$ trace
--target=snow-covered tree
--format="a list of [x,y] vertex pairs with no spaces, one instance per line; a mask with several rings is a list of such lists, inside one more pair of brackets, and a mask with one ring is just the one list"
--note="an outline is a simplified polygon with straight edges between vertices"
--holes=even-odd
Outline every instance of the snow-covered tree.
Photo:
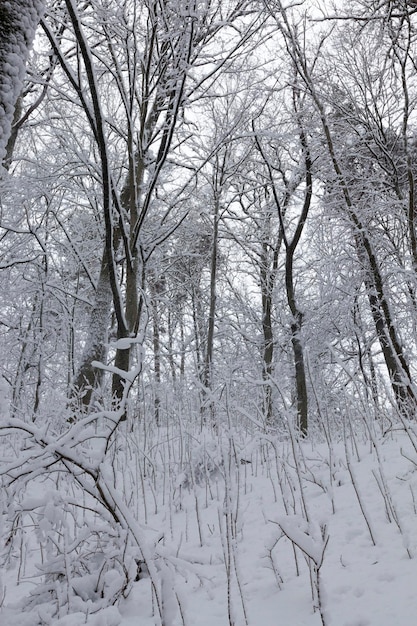
[[42,0],[1,0],[0,5],[0,162],[3,160],[11,131],[16,102],[22,89],[27,59],[44,7]]

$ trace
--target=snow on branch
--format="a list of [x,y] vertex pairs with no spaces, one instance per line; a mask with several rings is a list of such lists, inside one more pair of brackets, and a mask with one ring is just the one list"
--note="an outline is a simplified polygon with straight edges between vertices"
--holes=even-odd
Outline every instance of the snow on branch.
[[323,560],[325,550],[327,545],[328,537],[324,528],[322,529],[316,525],[308,522],[299,515],[284,516],[278,520],[278,524],[285,536],[297,546],[301,549],[304,554],[311,559],[318,568],[320,568]]

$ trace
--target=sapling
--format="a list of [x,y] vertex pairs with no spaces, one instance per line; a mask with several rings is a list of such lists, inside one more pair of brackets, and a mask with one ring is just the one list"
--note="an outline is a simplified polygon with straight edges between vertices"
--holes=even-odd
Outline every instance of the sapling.
[[345,436],[345,442],[344,440],[346,459],[347,467],[351,480],[352,484],[361,512],[363,516],[372,542],[375,547],[376,545],[375,531],[374,532],[364,499],[361,494],[359,485],[356,478],[355,473],[353,469],[352,463],[347,441]]
[[325,616],[326,612],[324,604],[324,592],[322,582],[320,575],[320,570],[323,564],[325,551],[327,547],[329,539],[326,525],[319,526],[308,522],[300,516],[288,516],[278,520],[278,524],[283,534],[304,553],[308,561],[313,566],[310,568],[313,598],[315,598],[315,608],[319,611],[322,623],[322,626],[326,626]]
[[290,436],[293,457],[295,465],[296,475],[300,492],[300,499],[302,507],[303,514],[306,520],[309,521],[309,513],[307,505],[307,501],[304,493],[305,489],[300,459],[302,459],[305,468],[305,461],[303,457],[301,446],[300,442],[294,430],[294,429],[290,419],[287,423]]
[[[373,474],[378,486],[380,492],[384,500],[387,517],[389,522],[394,521],[397,526],[400,533],[406,543],[406,534],[404,528],[394,503],[393,498],[384,470],[384,465],[382,461],[382,457],[378,440],[375,433],[373,425],[369,424],[369,420],[364,415],[364,420],[374,449],[376,454],[378,465],[378,473],[373,469]],[[413,555],[409,546],[405,545],[408,557],[413,559]]]
[[379,468],[379,475],[374,469],[372,472],[384,501],[387,518],[390,523],[394,521],[399,531],[403,538],[403,543],[409,558],[413,559],[413,554],[408,543],[407,533],[406,533],[393,501],[391,492],[389,488],[381,466]]
[[[271,439],[271,445],[274,451],[275,465],[278,483],[279,485],[283,504],[286,515],[295,514],[297,507],[295,497],[295,488],[292,482],[292,479],[289,473],[285,457],[283,459],[282,450],[280,459],[278,454],[277,443]],[[293,552],[296,573],[297,577],[300,575],[300,570],[297,552],[295,545],[291,543]]]
[[194,495],[195,507],[195,511],[197,523],[199,537],[200,547],[203,547],[204,543],[203,527],[202,527],[200,511],[198,497],[197,493],[195,491]]
[[[269,543],[265,545],[267,552],[267,558],[270,560],[272,569],[277,583],[278,589],[281,590],[284,581],[276,565],[273,553],[274,549],[283,535],[282,534],[278,537],[273,537]],[[295,549],[294,544],[292,549]]]
[[174,590],[175,595],[178,606],[178,608],[183,626],[187,626],[186,621],[186,616],[184,608],[184,598],[180,598],[178,590]]
[[232,577],[235,578],[245,623],[248,624],[247,615],[244,596],[242,590],[237,547],[237,531],[239,512],[239,493],[240,487],[239,480],[240,466],[237,462],[233,439],[229,428],[227,434],[227,445],[222,446],[223,464],[225,471],[224,477],[225,481],[224,514],[225,524],[225,536],[221,543],[226,544],[226,551],[228,579],[228,593],[230,597]]
[[413,505],[414,514],[416,514],[417,516],[417,507],[415,494],[413,488],[414,487],[410,484],[409,486],[411,494]]
[[[334,450],[329,421],[329,417],[327,407],[322,407],[322,403],[316,390],[315,381],[310,368],[310,361],[307,354],[306,362],[309,375],[312,392],[316,403],[319,422],[320,426],[325,438],[328,449],[329,484],[327,491],[331,499],[332,511],[333,515],[336,512],[334,494],[334,484],[333,486],[334,473],[333,469],[334,465]],[[324,416],[324,415],[326,415],[326,420]]]

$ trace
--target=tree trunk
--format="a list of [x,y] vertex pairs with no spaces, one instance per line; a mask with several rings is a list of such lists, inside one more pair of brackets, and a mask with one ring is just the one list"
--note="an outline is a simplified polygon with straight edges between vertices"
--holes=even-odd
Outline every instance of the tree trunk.
[[39,21],[43,12],[44,4],[41,0],[15,0],[7,2],[0,2],[0,131],[0,164],[6,156],[6,147],[11,134],[13,120],[15,113],[16,103],[21,92],[25,73],[26,63]]
[[106,347],[112,301],[112,291],[110,283],[108,265],[106,252],[104,251],[102,259],[95,297],[95,303],[89,320],[89,334],[84,349],[79,367],[72,383],[71,396],[72,402],[77,399],[79,408],[85,410],[90,406],[94,390],[102,383],[104,371],[91,365],[93,361],[104,362],[107,354]]
[[264,385],[264,411],[265,421],[267,425],[272,425],[273,421],[273,413],[272,390],[271,381],[273,366],[274,340],[272,324],[272,287],[268,269],[268,255],[267,250],[268,244],[263,241],[262,248],[262,253],[260,265],[260,283],[261,287],[262,319],[263,345],[262,350],[263,354],[262,365],[262,374]]
[[160,406],[161,402],[160,398],[161,382],[161,346],[160,329],[161,325],[160,320],[158,302],[159,296],[165,292],[165,284],[164,277],[159,277],[151,275],[148,281],[151,296],[150,301],[150,305],[152,312],[153,350],[154,376],[154,417],[156,425],[160,426]]
[[[133,268],[128,273],[126,283],[126,320],[127,326],[118,327],[117,339],[130,337],[134,338],[138,331],[140,323],[144,301],[142,296],[138,297],[139,291],[143,292],[145,288],[145,264],[140,269],[136,258],[133,261]],[[131,366],[133,342],[131,348],[119,348],[116,350],[115,363],[115,367],[123,371],[128,372]],[[124,395],[125,379],[122,374],[114,373],[112,380],[112,396],[114,403],[118,404]]]
[[304,435],[308,433],[308,400],[304,359],[303,343],[300,339],[300,333],[302,326],[302,316],[301,312],[297,311],[296,317],[294,322],[291,326],[292,342],[294,361],[296,385],[297,413],[297,425],[300,432]]
[[213,228],[210,273],[210,285],[208,326],[207,331],[206,348],[202,376],[203,391],[202,392],[202,420],[204,424],[210,421],[214,426],[215,414],[215,410],[212,398],[212,372],[216,309],[216,291],[217,273],[218,251],[218,232],[219,210],[219,201],[216,197],[214,204]]
[[398,409],[405,418],[414,415],[417,405],[417,399],[413,388],[409,366],[401,345],[388,303],[385,297],[382,278],[378,264],[372,250],[370,242],[363,229],[356,238],[356,244],[358,256],[365,268],[365,284],[367,291],[367,295],[378,338],[389,375],[394,396]]

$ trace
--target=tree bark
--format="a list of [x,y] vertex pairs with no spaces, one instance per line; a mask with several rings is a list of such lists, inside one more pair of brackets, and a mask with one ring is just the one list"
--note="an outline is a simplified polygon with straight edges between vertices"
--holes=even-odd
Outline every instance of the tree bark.
[[390,376],[391,384],[399,412],[404,416],[409,417],[415,416],[417,405],[417,398],[414,388],[407,360],[404,354],[385,293],[380,266],[373,250],[372,243],[366,228],[361,220],[352,198],[351,190],[343,172],[341,163],[335,148],[334,140],[324,105],[320,97],[307,67],[306,62],[299,44],[289,26],[287,18],[284,11],[283,16],[288,30],[287,35],[291,43],[297,65],[297,70],[308,88],[319,114],[330,158],[343,198],[348,216],[354,229],[354,234],[357,252],[365,271],[365,282],[371,311],[386,366]]
[[390,379],[393,392],[398,409],[404,417],[408,417],[415,412],[417,405],[417,399],[413,388],[409,366],[403,351],[389,306],[384,293],[383,281],[377,261],[373,253],[371,245],[362,228],[361,232],[356,237],[357,254],[365,269],[365,276],[364,280],[367,291],[368,299],[376,331]]
[[95,303],[90,316],[88,337],[84,349],[79,367],[72,383],[71,400],[78,399],[78,408],[86,409],[90,406],[94,391],[103,381],[104,370],[93,366],[92,362],[96,361],[104,363],[107,351],[106,347],[112,301],[112,292],[110,282],[107,255],[103,253],[95,297]]
[[[287,186],[283,202],[281,203],[274,181],[273,170],[269,161],[263,150],[258,138],[256,138],[257,145],[267,168],[273,196],[279,217],[280,227],[279,241],[274,258],[274,274],[277,269],[277,254],[283,241],[285,248],[285,282],[287,302],[292,316],[291,329],[291,340],[293,352],[297,408],[297,425],[301,434],[306,435],[308,428],[308,400],[303,345],[301,335],[303,315],[297,303],[294,282],[294,259],[296,250],[301,238],[311,205],[313,187],[312,168],[312,160],[306,134],[304,130],[299,100],[300,94],[298,89],[294,87],[293,94],[294,112],[297,120],[304,170],[305,185],[303,205],[291,240],[289,240],[284,219],[291,196],[291,189]],[[272,336],[271,320],[264,318],[263,322],[264,340],[264,369],[268,367],[270,361],[272,367],[273,343],[269,346],[266,340],[270,340]],[[262,294],[263,300],[264,314],[270,315],[268,308],[271,302],[264,296],[268,293],[268,289]]]
[[273,421],[273,405],[271,380],[273,368],[274,344],[274,339],[272,323],[272,295],[274,278],[271,275],[268,265],[268,243],[263,241],[260,264],[260,284],[261,288],[262,320],[263,343],[262,350],[262,374],[264,385],[264,411],[265,421],[267,425],[272,425]]
[[214,201],[213,230],[210,268],[209,309],[206,346],[202,376],[202,382],[203,386],[202,395],[202,404],[201,408],[202,414],[202,420],[204,424],[210,421],[214,426],[215,414],[215,409],[212,397],[212,373],[215,328],[216,308],[217,293],[216,295],[217,283],[218,243],[219,219],[219,211],[220,205],[218,196]]
[[16,104],[22,89],[27,59],[32,45],[36,30],[44,9],[44,3],[40,0],[16,0],[10,1],[0,0],[0,162],[3,162],[6,155],[6,149],[11,133]]

